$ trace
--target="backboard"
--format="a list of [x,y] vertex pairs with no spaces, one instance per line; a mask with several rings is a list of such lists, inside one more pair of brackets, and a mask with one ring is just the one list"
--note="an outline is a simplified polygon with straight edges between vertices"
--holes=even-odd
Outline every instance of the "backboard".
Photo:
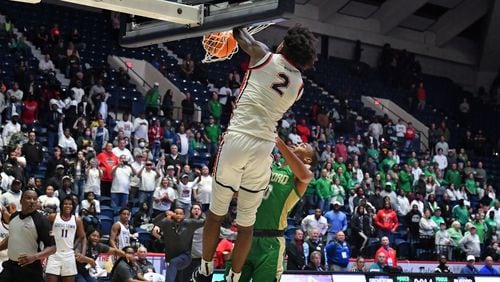
[[203,5],[203,22],[199,25],[182,24],[171,22],[147,19],[141,19],[138,21],[129,15],[122,13],[120,43],[123,47],[139,47],[166,42],[201,36],[211,32],[229,30],[236,26],[256,24],[272,22],[274,23],[286,20],[293,14],[294,10],[295,1],[289,0],[255,0],[247,1],[235,0],[231,1],[185,0],[181,4],[197,6]]

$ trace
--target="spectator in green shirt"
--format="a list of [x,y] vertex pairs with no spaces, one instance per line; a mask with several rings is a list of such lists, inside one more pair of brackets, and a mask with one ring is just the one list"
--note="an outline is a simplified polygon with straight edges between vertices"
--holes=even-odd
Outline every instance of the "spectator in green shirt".
[[348,177],[347,184],[347,188],[349,191],[353,191],[360,187],[360,183],[359,183],[357,178],[356,177],[355,172],[347,172],[348,176],[350,173],[350,177]]
[[217,93],[213,91],[212,98],[208,103],[208,110],[210,115],[214,118],[216,123],[219,123],[222,113],[222,105],[219,101],[219,97]]
[[339,156],[336,161],[332,164],[332,168],[337,172],[339,167],[341,167],[343,172],[346,172],[347,169],[345,163],[344,164],[345,160],[342,158],[344,157]]
[[457,164],[455,163],[453,163],[451,167],[452,168],[448,170],[445,175],[445,179],[449,185],[450,184],[452,183],[456,186],[454,187],[460,187],[462,184],[462,178],[460,173],[457,168]]
[[496,220],[495,219],[495,211],[491,210],[488,212],[488,216],[485,220],[485,224],[486,223],[488,228],[487,230],[487,234],[486,238],[490,238],[492,236],[492,232],[493,228],[496,228],[497,224]]
[[459,246],[459,242],[462,240],[463,236],[461,229],[461,225],[460,222],[456,221],[454,221],[451,225],[451,227],[447,230],[450,236],[454,243],[454,246]]
[[333,177],[334,181],[337,177],[340,181],[340,184],[344,187],[348,187],[348,180],[345,176],[344,172],[346,171],[344,170],[343,170],[342,166],[339,166],[336,171],[337,172]]
[[414,165],[414,163],[418,163],[417,156],[416,152],[414,151],[412,151],[411,154],[412,155],[408,158],[407,163],[409,167],[413,167]]
[[462,226],[465,226],[466,223],[469,222],[470,218],[468,207],[464,205],[464,199],[460,199],[455,207],[453,207],[452,212],[452,216],[459,221]]
[[156,116],[158,112],[160,99],[159,84],[158,82],[155,82],[152,88],[146,93],[145,97],[146,111],[147,113],[153,115],[151,116]]
[[434,214],[431,218],[432,221],[435,222],[437,227],[435,231],[437,231],[438,230],[441,223],[444,223],[446,226],[446,223],[444,219],[441,215],[441,211],[439,207],[435,209]]
[[371,157],[374,161],[376,163],[380,162],[379,161],[380,151],[375,148],[373,143],[372,142],[369,146],[369,149],[367,151],[367,155]]
[[474,178],[474,174],[472,173],[470,173],[467,178],[465,182],[465,186],[467,190],[468,194],[477,196],[478,190],[477,184]]
[[330,202],[331,199],[333,194],[331,181],[328,177],[328,174],[326,169],[322,169],[321,173],[321,177],[315,181],[316,189],[319,198],[318,201],[318,207],[324,211],[328,211],[329,210]]
[[222,131],[219,124],[216,123],[214,117],[210,115],[208,122],[208,123],[205,127],[205,134],[204,138],[207,143],[208,150],[210,154],[215,155],[216,151],[217,153],[219,139],[222,133]]
[[406,193],[412,192],[413,175],[412,175],[410,166],[408,164],[404,164],[402,169],[399,173],[399,188],[405,192]]
[[393,153],[392,151],[388,151],[387,153],[387,157],[382,161],[379,167],[382,169],[386,164],[387,166],[387,168],[390,169],[395,165],[397,164],[397,162],[395,158],[393,157]]
[[472,220],[472,224],[476,227],[476,231],[479,238],[482,249],[484,248],[484,244],[486,239],[487,239],[486,234],[487,236],[488,227],[484,220],[484,213],[482,212],[478,212],[475,216],[473,222]]

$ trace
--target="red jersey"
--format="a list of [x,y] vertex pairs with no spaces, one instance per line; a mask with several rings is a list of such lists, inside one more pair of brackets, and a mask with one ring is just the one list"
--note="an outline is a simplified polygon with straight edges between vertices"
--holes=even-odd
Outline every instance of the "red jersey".
[[160,142],[164,135],[164,132],[162,127],[152,125],[149,129],[148,136],[150,145],[151,144],[155,143],[160,143]]
[[297,134],[300,136],[303,143],[307,143],[308,141],[308,139],[311,134],[309,128],[305,125],[299,124],[296,126]]
[[22,105],[23,107],[21,117],[21,122],[25,124],[33,124],[36,119],[38,112],[38,102],[34,101],[24,101]]
[[101,179],[104,181],[113,181],[112,168],[115,166],[119,163],[119,159],[111,152],[103,151],[97,155],[97,159],[99,163],[99,167],[103,170],[103,173]]
[[379,210],[375,216],[374,221],[377,227],[381,230],[394,232],[398,227],[398,218],[396,213],[392,209],[386,210],[385,208],[380,210]]
[[417,91],[417,99],[420,101],[425,101],[426,99],[426,90],[422,87],[420,87]]
[[415,139],[416,135],[415,130],[414,128],[407,127],[406,129],[405,136],[404,134],[405,139],[410,140],[411,140]]

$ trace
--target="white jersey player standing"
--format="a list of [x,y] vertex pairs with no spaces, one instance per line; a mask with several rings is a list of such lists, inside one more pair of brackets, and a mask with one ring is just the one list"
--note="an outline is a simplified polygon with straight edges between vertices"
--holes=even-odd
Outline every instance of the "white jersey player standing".
[[203,256],[200,269],[193,274],[193,281],[211,281],[213,270],[213,256],[218,241],[221,223],[225,216],[234,193],[238,192],[237,215],[238,234],[233,251],[232,267],[225,281],[238,282],[247,255],[251,245],[256,212],[260,204],[271,175],[272,151],[275,145],[277,123],[288,109],[301,97],[303,90],[302,71],[312,67],[316,59],[315,36],[306,29],[298,26],[290,29],[275,53],[271,53],[266,45],[255,40],[245,28],[234,28],[233,34],[240,48],[250,56],[250,66],[244,78],[230,123],[221,143],[215,165],[212,198],[203,234]]
[[74,214],[76,206],[71,196],[67,196],[61,203],[60,212],[48,219],[52,222],[52,235],[53,235],[56,247],[56,253],[48,257],[46,271],[46,282],[58,282],[60,277],[62,282],[70,282],[75,281],[75,277],[77,272],[75,253],[75,236],[80,243],[81,249],[77,252],[81,254],[86,254],[86,242],[83,224],[80,218],[76,217]]

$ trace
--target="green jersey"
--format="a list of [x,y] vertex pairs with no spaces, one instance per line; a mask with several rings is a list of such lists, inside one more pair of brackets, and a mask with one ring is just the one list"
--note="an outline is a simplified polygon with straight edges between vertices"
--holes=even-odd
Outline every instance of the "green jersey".
[[380,167],[381,171],[384,167],[385,166],[387,166],[388,169],[391,169],[395,164],[396,166],[397,160],[392,157],[387,157],[381,162]]
[[218,120],[221,118],[222,112],[222,104],[217,100],[211,100],[208,102],[208,106],[213,117],[217,120]]
[[379,157],[380,153],[378,150],[374,149],[368,149],[367,152],[368,156],[370,156],[375,160],[373,161],[378,162]]
[[287,220],[288,214],[295,205],[300,199],[301,195],[296,191],[294,175],[289,166],[280,167],[273,164],[271,179],[269,185],[262,202],[257,211],[254,229],[265,230],[284,230],[287,226]]
[[399,187],[405,192],[412,192],[413,175],[404,170],[401,170],[399,173]]
[[154,89],[154,88],[150,90],[149,90],[145,97],[145,102],[146,106],[153,107],[158,107],[160,99],[160,94],[158,89]]
[[413,167],[415,162],[419,161],[415,158],[410,157],[407,161],[407,164],[411,167]]
[[217,144],[218,141],[221,134],[222,134],[220,126],[216,124],[208,124],[205,128],[205,133],[207,137],[212,143]]
[[322,199],[328,199],[332,196],[333,192],[331,186],[332,184],[330,179],[321,177],[315,181],[316,186],[316,190],[318,194],[318,196]]
[[471,193],[475,195],[476,195],[478,191],[478,188],[474,179],[467,179],[465,182],[466,189]]
[[449,184],[454,184],[456,188],[457,187],[460,187],[462,183],[460,172],[457,170],[456,170],[451,169],[447,171],[445,175],[445,179],[448,183]]
[[457,219],[461,224],[463,227],[469,221],[470,217],[468,209],[465,205],[462,207],[459,205],[457,205],[453,207],[452,212],[453,217]]

